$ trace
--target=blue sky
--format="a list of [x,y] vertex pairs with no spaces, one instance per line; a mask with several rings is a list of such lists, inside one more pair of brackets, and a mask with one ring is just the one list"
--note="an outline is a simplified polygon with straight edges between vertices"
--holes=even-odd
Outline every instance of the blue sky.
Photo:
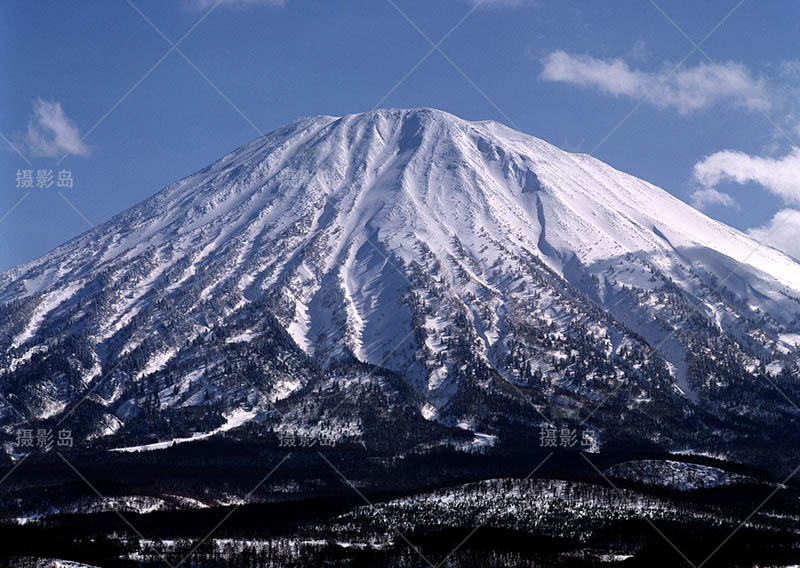
[[[434,106],[471,120],[496,119],[570,150],[589,152],[617,168],[651,181],[713,216],[800,258],[800,52],[800,3],[777,1],[618,1],[613,3],[489,0],[479,5],[470,0],[317,1],[305,0],[224,0],[207,13],[219,0],[150,0],[78,2],[10,0],[0,6],[1,109],[0,196],[0,270],[32,259],[259,135],[301,116],[357,113],[379,107]],[[73,187],[17,188],[17,170],[70,171]],[[435,51],[419,64],[434,44],[469,13]],[[174,43],[191,29],[175,51],[151,24]]]

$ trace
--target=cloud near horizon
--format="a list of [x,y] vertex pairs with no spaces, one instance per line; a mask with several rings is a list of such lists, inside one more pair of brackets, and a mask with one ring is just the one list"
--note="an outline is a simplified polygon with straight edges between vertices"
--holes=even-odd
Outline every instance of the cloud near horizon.
[[795,209],[787,209],[779,210],[766,225],[748,230],[748,234],[760,242],[778,249],[800,260],[800,211]]
[[692,193],[691,198],[691,202],[694,207],[700,210],[704,210],[707,206],[716,205],[738,209],[739,206],[735,199],[729,195],[712,188],[699,190]]
[[732,150],[724,150],[708,156],[696,164],[693,171],[694,178],[707,189],[713,188],[722,182],[733,182],[738,184],[755,183],[772,193],[780,197],[787,203],[800,204],[800,147],[793,146],[787,155],[777,158],[755,156]]
[[90,149],[81,139],[79,130],[72,119],[65,114],[60,103],[53,101],[48,101],[37,97],[33,104],[33,116],[23,137],[22,143],[30,155],[38,157],[57,157],[67,154],[82,156],[89,155]]
[[644,101],[658,108],[672,107],[682,114],[688,114],[723,102],[753,110],[766,110],[770,108],[770,100],[764,80],[753,76],[745,66],[736,62],[714,63],[702,63],[690,68],[682,67],[673,73],[671,67],[655,72],[632,69],[622,58],[600,59],[585,55],[574,55],[558,49],[542,59],[543,68],[540,79],[593,88],[610,95]]
[[[785,156],[776,158],[756,156],[733,150],[723,150],[706,157],[695,165],[693,175],[695,180],[706,188],[692,194],[692,203],[701,208],[705,205],[714,203],[728,206],[727,198],[736,204],[731,197],[719,191],[714,187],[723,182],[731,182],[739,184],[754,183],[781,198],[784,203],[800,206],[800,148],[795,146]],[[787,208],[778,211],[766,225],[748,230],[748,234],[760,242],[774,247],[800,259],[800,210]]]

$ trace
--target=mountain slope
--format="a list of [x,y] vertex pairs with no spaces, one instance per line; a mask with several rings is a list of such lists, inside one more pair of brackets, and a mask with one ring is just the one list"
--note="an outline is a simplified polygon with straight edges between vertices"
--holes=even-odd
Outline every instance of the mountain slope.
[[[346,430],[364,436],[363,406],[350,407],[351,401],[370,396],[376,404],[411,412],[402,420],[438,422],[446,426],[505,438],[503,429],[535,428],[548,417],[576,423],[590,415],[600,431],[613,425],[666,445],[685,445],[687,433],[701,429],[713,444],[765,428],[782,428],[797,418],[795,401],[796,341],[800,340],[800,263],[707,217],[658,188],[585,155],[572,154],[493,122],[468,122],[434,109],[412,109],[301,119],[256,140],[44,256],[0,275],[2,394],[22,404],[31,419],[61,419],[85,396],[86,437],[141,433],[138,428],[158,415],[174,426],[154,432],[157,439],[184,431],[188,415],[205,415],[204,431],[218,428],[230,411],[243,408],[261,420],[310,424],[334,409],[350,409],[354,418]],[[268,409],[280,400],[289,418],[277,418]],[[19,421],[7,408],[6,424]],[[601,412],[591,412],[608,395]]]

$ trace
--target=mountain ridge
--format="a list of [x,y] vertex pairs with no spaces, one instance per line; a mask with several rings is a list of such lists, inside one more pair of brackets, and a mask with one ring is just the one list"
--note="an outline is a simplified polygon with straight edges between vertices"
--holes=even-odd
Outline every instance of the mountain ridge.
[[[324,371],[351,359],[401,375],[411,394],[379,381],[384,396],[428,419],[474,431],[501,431],[502,403],[516,390],[542,406],[593,408],[620,380],[639,395],[643,437],[673,437],[645,424],[649,405],[662,406],[669,421],[688,412],[700,421],[731,419],[737,405],[727,398],[749,380],[756,386],[764,375],[793,392],[790,377],[797,365],[794,343],[800,340],[800,263],[700,213],[663,190],[586,155],[572,154],[492,121],[469,122],[435,109],[385,109],[356,115],[303,118],[251,142],[39,258],[0,275],[0,342],[4,354],[3,391],[13,398],[30,397],[33,418],[59,417],[86,394],[102,415],[104,437],[142,418],[145,408],[176,412],[210,403],[264,415],[271,404],[350,380]],[[515,419],[537,427],[542,418],[516,409]],[[166,346],[156,344],[153,330],[161,329]],[[479,416],[481,407],[496,408],[488,418]],[[767,405],[761,385],[755,398]]]

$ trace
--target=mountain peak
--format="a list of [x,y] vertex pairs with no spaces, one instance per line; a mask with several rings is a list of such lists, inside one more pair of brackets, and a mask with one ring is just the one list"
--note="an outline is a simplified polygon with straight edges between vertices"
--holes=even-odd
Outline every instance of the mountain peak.
[[466,123],[467,121],[449,112],[431,107],[420,107],[402,108],[384,107],[364,112],[346,115],[340,118],[346,119],[365,120],[372,120],[379,118],[389,120],[431,120],[448,121],[462,123]]
[[[297,120],[247,144],[45,256],[48,263],[84,246],[99,248],[102,263],[169,243],[190,259],[197,244],[212,238],[215,248],[244,236],[230,227],[257,232],[267,230],[260,219],[274,219],[279,226],[291,219],[313,232],[325,229],[325,223],[332,223],[351,237],[368,229],[389,235],[403,227],[425,239],[446,240],[453,234],[470,238],[487,231],[499,240],[517,239],[560,274],[573,256],[586,265],[625,253],[673,254],[676,248],[707,248],[773,277],[793,290],[800,290],[800,269],[795,261],[700,213],[659,188],[614,169],[590,156],[571,154],[541,140],[492,121],[469,122],[443,110],[424,108],[385,108],[339,117],[323,115]],[[27,284],[0,292],[0,299],[13,299],[43,290],[72,273],[63,268],[56,279],[21,278]],[[43,262],[38,260],[9,271],[4,279],[15,279]],[[340,242],[337,247],[350,247],[353,243]],[[409,262],[414,255],[402,253]]]
[[[738,385],[708,379],[728,372],[709,354],[725,350],[738,365],[737,375],[762,373],[762,361],[781,369],[800,336],[800,264],[707,217],[662,190],[588,156],[570,154],[536,138],[492,122],[470,122],[436,109],[381,109],[357,115],[300,119],[252,142],[40,258],[0,275],[0,381],[20,385],[38,416],[55,416],[112,370],[121,370],[89,394],[102,415],[91,436],[142,419],[142,405],[174,410],[215,399],[237,416],[256,416],[271,403],[315,390],[336,392],[329,374],[354,361],[393,371],[394,379],[347,376],[345,384],[375,381],[390,397],[402,397],[424,419],[471,428],[495,428],[481,416],[486,408],[506,408],[515,388],[589,408],[593,394],[623,378],[633,384],[644,417],[652,404],[681,413],[714,389]],[[262,385],[255,392],[240,376]]]

